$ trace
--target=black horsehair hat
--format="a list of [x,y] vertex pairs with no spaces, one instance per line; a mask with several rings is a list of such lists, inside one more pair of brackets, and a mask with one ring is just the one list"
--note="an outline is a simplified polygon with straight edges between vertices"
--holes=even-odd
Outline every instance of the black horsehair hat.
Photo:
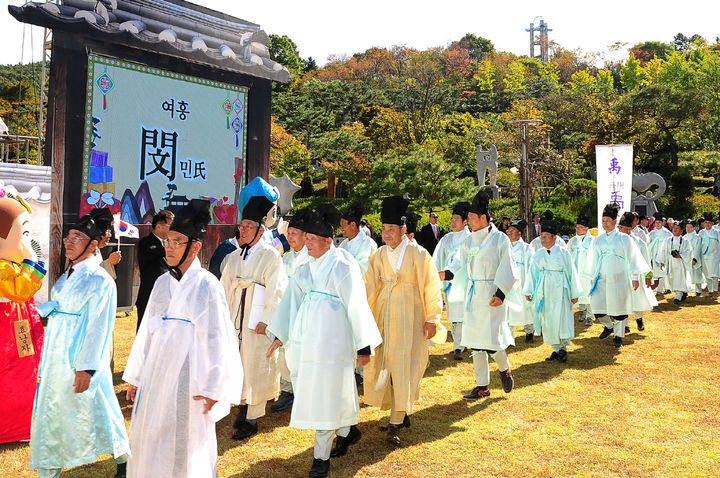
[[455,204],[453,208],[452,214],[460,216],[464,220],[466,220],[470,207],[470,203],[466,201],[462,201]]
[[590,227],[590,217],[588,214],[584,213],[580,213],[578,216],[576,223],[577,224],[587,227]]
[[76,230],[85,234],[92,240],[100,241],[109,229],[112,229],[113,219],[112,212],[107,208],[97,208],[92,210],[87,214],[79,219],[78,222],[69,227],[72,230]]
[[311,212],[307,218],[304,225],[304,231],[309,234],[332,238],[336,229],[339,225],[341,217],[340,211],[333,204],[320,204],[317,209]]
[[523,219],[517,219],[512,221],[511,222],[509,226],[510,227],[512,227],[516,229],[521,232],[526,228],[527,224],[527,222]]
[[624,212],[620,219],[618,224],[621,226],[630,227],[632,227],[632,225],[634,221],[634,216],[632,212],[627,211],[625,212]]
[[353,222],[359,226],[363,215],[365,212],[365,207],[362,202],[356,201],[349,206],[341,215],[341,219],[344,219],[349,222]]
[[303,208],[295,212],[295,213],[290,219],[288,226],[305,232],[305,225],[311,214],[312,210],[309,208]]
[[248,201],[242,212],[242,220],[250,220],[263,225],[268,214],[274,205],[266,196],[252,196]]
[[169,230],[180,233],[186,236],[191,240],[202,241],[207,230],[207,227],[211,220],[210,211],[210,201],[199,199],[192,199],[189,203],[184,206],[177,212]]
[[603,211],[602,216],[604,217],[608,217],[614,220],[617,219],[620,209],[619,205],[615,203],[611,203],[611,204],[606,205]]
[[543,219],[540,224],[542,233],[549,233],[557,236],[558,228],[558,222],[551,219]]
[[486,188],[481,188],[478,192],[473,199],[471,205],[469,211],[478,215],[485,215],[489,218],[489,201],[491,197],[490,191]]
[[381,211],[381,222],[384,224],[392,224],[402,226],[406,225],[407,216],[406,215],[410,201],[401,196],[391,196],[383,199]]

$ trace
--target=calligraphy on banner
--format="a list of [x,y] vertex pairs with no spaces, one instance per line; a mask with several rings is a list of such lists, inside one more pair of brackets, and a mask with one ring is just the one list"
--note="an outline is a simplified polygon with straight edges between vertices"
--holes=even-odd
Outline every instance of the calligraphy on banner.
[[598,224],[601,224],[602,212],[606,204],[615,203],[620,207],[620,214],[631,209],[632,172],[633,168],[633,145],[596,145],[596,157],[598,212]]

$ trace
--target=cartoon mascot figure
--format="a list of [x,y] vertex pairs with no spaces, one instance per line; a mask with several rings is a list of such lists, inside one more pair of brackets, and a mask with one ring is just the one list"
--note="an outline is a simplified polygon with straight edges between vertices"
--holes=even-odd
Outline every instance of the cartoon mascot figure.
[[9,198],[0,184],[0,389],[5,393],[0,405],[0,443],[30,439],[30,426],[43,338],[43,327],[32,297],[40,288],[46,272],[42,264],[38,260],[31,244],[30,234],[31,208],[20,198]]

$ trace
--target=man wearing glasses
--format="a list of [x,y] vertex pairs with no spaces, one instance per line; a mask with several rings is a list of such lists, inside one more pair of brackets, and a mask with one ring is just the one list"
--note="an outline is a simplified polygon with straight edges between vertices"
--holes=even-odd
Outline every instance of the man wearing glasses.
[[92,257],[113,220],[111,212],[104,208],[94,210],[71,227],[64,241],[65,254],[72,265],[60,278],[51,291],[50,302],[39,308],[39,312],[48,319],[38,377],[38,386],[32,420],[29,467],[37,470],[40,478],[59,477],[62,468],[72,467],[94,462],[99,454],[112,454],[118,464],[116,477],[125,477],[125,469],[129,448],[124,419],[114,392],[110,367],[110,341],[116,313],[116,286],[113,280]]
[[237,403],[242,389],[243,371],[224,292],[216,277],[201,267],[198,257],[210,218],[208,201],[194,199],[177,213],[164,243],[169,271],[157,280],[151,294],[145,315],[132,348],[123,379],[130,384],[126,397],[135,403],[130,428],[132,452],[127,474],[131,477],[202,477],[216,476],[217,454],[215,423],[230,413],[230,403]]
[[286,288],[288,280],[280,253],[269,241],[262,239],[265,229],[264,224],[274,205],[265,195],[251,197],[242,211],[242,220],[238,227],[239,233],[238,243],[241,247],[226,257],[220,280],[227,297],[230,315],[234,323],[245,376],[240,411],[234,423],[233,439],[241,440],[249,438],[258,432],[257,419],[264,416],[267,401],[278,399],[280,371],[277,352],[266,358],[266,352],[272,343],[265,332]]

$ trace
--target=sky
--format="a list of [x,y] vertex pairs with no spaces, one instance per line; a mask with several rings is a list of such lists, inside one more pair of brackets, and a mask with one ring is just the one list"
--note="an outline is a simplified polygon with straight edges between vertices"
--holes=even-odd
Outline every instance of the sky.
[[[523,55],[529,55],[529,33],[524,31],[535,18],[542,17],[552,30],[548,38],[569,50],[580,49],[585,52],[607,52],[608,46],[619,42],[627,44],[623,49],[638,43],[652,40],[670,42],[678,31],[688,36],[698,33],[713,43],[720,34],[720,3],[716,0],[688,0],[683,2],[662,0],[607,0],[600,2],[553,0],[477,1],[445,0],[429,2],[422,0],[365,0],[361,2],[318,0],[269,0],[258,2],[231,0],[195,0],[200,4],[258,24],[269,34],[288,35],[297,45],[302,58],[312,57],[322,66],[330,55],[351,55],[371,48],[404,45],[421,50],[431,47],[444,46],[470,32],[491,40],[497,50]],[[12,64],[40,59],[42,54],[42,28],[21,25],[7,11],[8,4],[21,5],[21,0],[0,0],[0,64]]]

